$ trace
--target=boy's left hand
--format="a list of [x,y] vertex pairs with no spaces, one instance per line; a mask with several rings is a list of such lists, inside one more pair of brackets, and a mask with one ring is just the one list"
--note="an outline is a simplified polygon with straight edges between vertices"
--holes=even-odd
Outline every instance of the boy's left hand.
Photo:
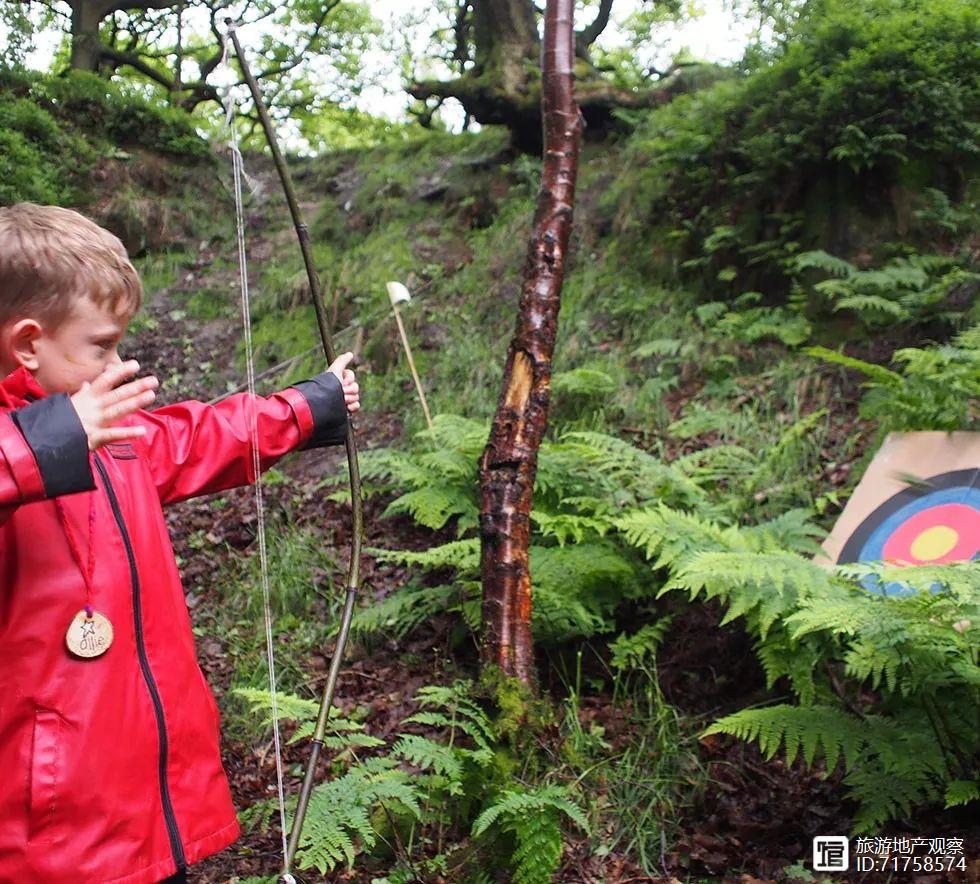
[[339,356],[327,369],[336,375],[341,382],[348,411],[353,414],[360,409],[359,397],[359,389],[354,371],[346,367],[353,359],[355,355],[351,352],[347,352]]

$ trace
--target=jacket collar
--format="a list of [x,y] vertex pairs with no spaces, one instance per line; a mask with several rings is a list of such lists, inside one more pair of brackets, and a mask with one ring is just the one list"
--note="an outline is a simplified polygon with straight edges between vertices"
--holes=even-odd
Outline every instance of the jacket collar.
[[9,408],[17,408],[37,399],[44,398],[47,394],[27,368],[21,366],[6,376],[0,383],[0,403]]

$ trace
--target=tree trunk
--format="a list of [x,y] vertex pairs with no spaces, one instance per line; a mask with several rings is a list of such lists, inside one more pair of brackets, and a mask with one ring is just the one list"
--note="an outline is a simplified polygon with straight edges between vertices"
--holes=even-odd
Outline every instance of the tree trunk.
[[481,77],[491,78],[504,92],[516,96],[527,93],[529,73],[539,63],[540,47],[534,8],[527,0],[478,0],[473,5],[473,19],[476,74]]
[[71,0],[71,47],[70,68],[93,72],[97,71],[101,57],[102,45],[99,36],[99,27],[112,5],[104,0]]
[[[412,83],[408,91],[419,100],[455,98],[463,105],[468,118],[487,125],[502,124],[510,129],[512,149],[537,155],[542,150],[541,83],[535,68],[539,45],[534,0],[472,0],[473,66],[451,80],[426,80]],[[601,0],[597,14],[584,30],[574,34],[575,51],[579,58],[577,103],[592,135],[600,135],[619,125],[613,112],[618,108],[646,108],[669,102],[678,93],[677,84],[657,83],[647,89],[633,90],[615,85],[590,63],[589,48],[609,24],[613,0]],[[457,23],[456,32],[467,30]]]
[[517,677],[530,686],[536,681],[531,630],[532,592],[529,564],[530,516],[538,450],[547,425],[551,372],[566,254],[571,228],[579,145],[582,121],[573,93],[574,38],[572,24],[574,0],[547,0],[542,65],[542,109],[544,132],[544,164],[526,260],[515,333],[509,347],[500,397],[489,438],[479,465],[481,501],[483,664],[499,666],[506,675]]

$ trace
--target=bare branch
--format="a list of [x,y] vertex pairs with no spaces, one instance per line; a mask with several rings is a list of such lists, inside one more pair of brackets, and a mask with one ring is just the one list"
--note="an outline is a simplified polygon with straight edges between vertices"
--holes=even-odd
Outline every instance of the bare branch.
[[613,0],[601,0],[599,9],[593,21],[585,28],[575,33],[576,43],[576,54],[581,56],[583,52],[587,53],[588,49],[598,38],[608,25],[613,4]]
[[469,14],[472,4],[471,0],[460,0],[453,29],[455,44],[452,56],[453,60],[464,63],[470,59],[469,44],[470,23]]
[[315,24],[313,31],[302,49],[296,52],[292,61],[275,68],[268,69],[258,74],[257,79],[261,80],[288,72],[304,61],[308,53],[315,44],[324,25],[330,13],[339,4],[340,0],[334,0],[324,5],[319,18]]
[[[168,91],[174,92],[176,84],[172,77],[152,67],[141,56],[125,52],[106,46],[101,46],[99,50],[100,58],[112,62],[113,69],[124,66],[129,66]],[[199,81],[190,83],[181,83],[181,90],[190,93],[181,104],[186,110],[191,110],[203,101],[212,100],[220,103],[220,96],[216,88],[205,82]]]
[[107,14],[118,12],[158,10],[172,7],[174,4],[174,0],[139,0],[139,2],[132,2],[132,0],[118,0],[118,2],[105,4]]

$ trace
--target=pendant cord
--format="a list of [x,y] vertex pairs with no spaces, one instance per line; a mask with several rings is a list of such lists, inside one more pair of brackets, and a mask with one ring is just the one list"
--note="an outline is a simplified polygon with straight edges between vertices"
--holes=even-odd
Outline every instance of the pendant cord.
[[[265,641],[270,694],[276,771],[276,784],[285,874],[290,874],[287,837],[288,833],[285,808],[285,797],[276,670],[274,656],[274,641],[263,488],[260,461],[253,347],[242,191],[242,181],[247,178],[232,119],[234,100],[229,91],[227,110],[230,137],[229,143],[232,159],[241,308],[244,331],[247,387],[247,410],[250,438],[252,474],[250,478],[254,483],[263,606]],[[227,42],[225,42],[223,62],[227,60]]]

